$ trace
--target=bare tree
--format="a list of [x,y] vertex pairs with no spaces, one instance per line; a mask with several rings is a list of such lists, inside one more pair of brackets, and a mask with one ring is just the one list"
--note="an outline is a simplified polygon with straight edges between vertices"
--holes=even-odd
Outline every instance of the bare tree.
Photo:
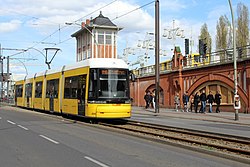
[[[243,4],[244,3],[239,3],[237,6],[237,16],[238,14],[237,23],[237,38],[236,43],[237,41],[237,47],[241,48],[247,45],[249,41],[249,12],[248,7]],[[242,50],[242,55],[243,57],[246,56],[246,50]]]

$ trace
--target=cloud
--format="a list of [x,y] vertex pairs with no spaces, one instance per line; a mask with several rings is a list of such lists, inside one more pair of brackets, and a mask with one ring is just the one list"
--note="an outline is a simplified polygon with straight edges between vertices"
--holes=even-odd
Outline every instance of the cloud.
[[21,21],[17,20],[12,20],[9,22],[4,22],[0,23],[0,33],[9,33],[16,30],[20,27],[21,23]]

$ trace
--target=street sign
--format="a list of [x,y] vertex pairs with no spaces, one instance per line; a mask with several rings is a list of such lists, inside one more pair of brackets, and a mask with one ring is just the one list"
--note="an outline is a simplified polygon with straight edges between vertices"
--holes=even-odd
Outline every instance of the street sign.
[[234,109],[240,109],[241,107],[240,99],[239,95],[235,95],[234,98]]

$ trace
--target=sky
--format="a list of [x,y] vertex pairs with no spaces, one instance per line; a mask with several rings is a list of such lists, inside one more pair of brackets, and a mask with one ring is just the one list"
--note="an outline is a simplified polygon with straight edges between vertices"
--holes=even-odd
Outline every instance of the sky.
[[[52,69],[58,68],[68,64],[74,64],[76,61],[76,40],[70,36],[75,32],[81,28],[77,25],[65,25],[66,22],[80,24],[87,19],[94,18],[98,16],[101,10],[104,16],[109,18],[116,25],[123,28],[118,34],[117,45],[118,56],[124,59],[124,49],[130,48],[126,55],[131,68],[135,68],[140,65],[136,64],[138,57],[148,52],[149,59],[144,65],[149,65],[154,64],[154,51],[149,49],[144,49],[138,46],[139,41],[149,40],[154,41],[153,36],[149,34],[154,32],[155,2],[151,0],[60,0],[0,0],[1,4],[0,9],[0,42],[2,50],[1,56],[10,56],[10,71],[13,75],[15,79],[43,71],[49,69],[45,63],[45,48],[56,48],[61,49],[56,55],[51,64]],[[206,22],[210,34],[212,38],[212,44],[214,47],[216,31],[216,25],[220,16],[225,15],[231,20],[230,8],[228,0],[159,0],[160,4],[160,47],[164,54],[160,56],[160,61],[164,61],[172,58],[173,52],[173,46],[180,46],[183,54],[184,52],[184,39],[188,38],[194,41],[192,48],[193,53],[197,52],[198,40],[201,26]],[[163,33],[174,28],[178,28],[178,32],[173,34],[179,34],[183,29],[183,36],[176,36],[175,40],[163,37]],[[237,4],[241,2],[249,8],[250,4],[250,0],[231,0],[234,12],[235,18],[237,18]],[[49,60],[54,54],[53,50],[47,53]],[[6,66],[4,66],[4,70],[6,73]],[[6,59],[3,63],[6,65]]]

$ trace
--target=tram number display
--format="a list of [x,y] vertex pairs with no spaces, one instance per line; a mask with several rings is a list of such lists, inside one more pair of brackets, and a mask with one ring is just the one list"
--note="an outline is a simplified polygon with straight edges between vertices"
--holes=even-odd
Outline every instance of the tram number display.
[[124,70],[110,70],[104,69],[106,70],[100,70],[100,73],[104,75],[110,75],[114,74],[119,75],[125,75],[126,73],[126,71]]

